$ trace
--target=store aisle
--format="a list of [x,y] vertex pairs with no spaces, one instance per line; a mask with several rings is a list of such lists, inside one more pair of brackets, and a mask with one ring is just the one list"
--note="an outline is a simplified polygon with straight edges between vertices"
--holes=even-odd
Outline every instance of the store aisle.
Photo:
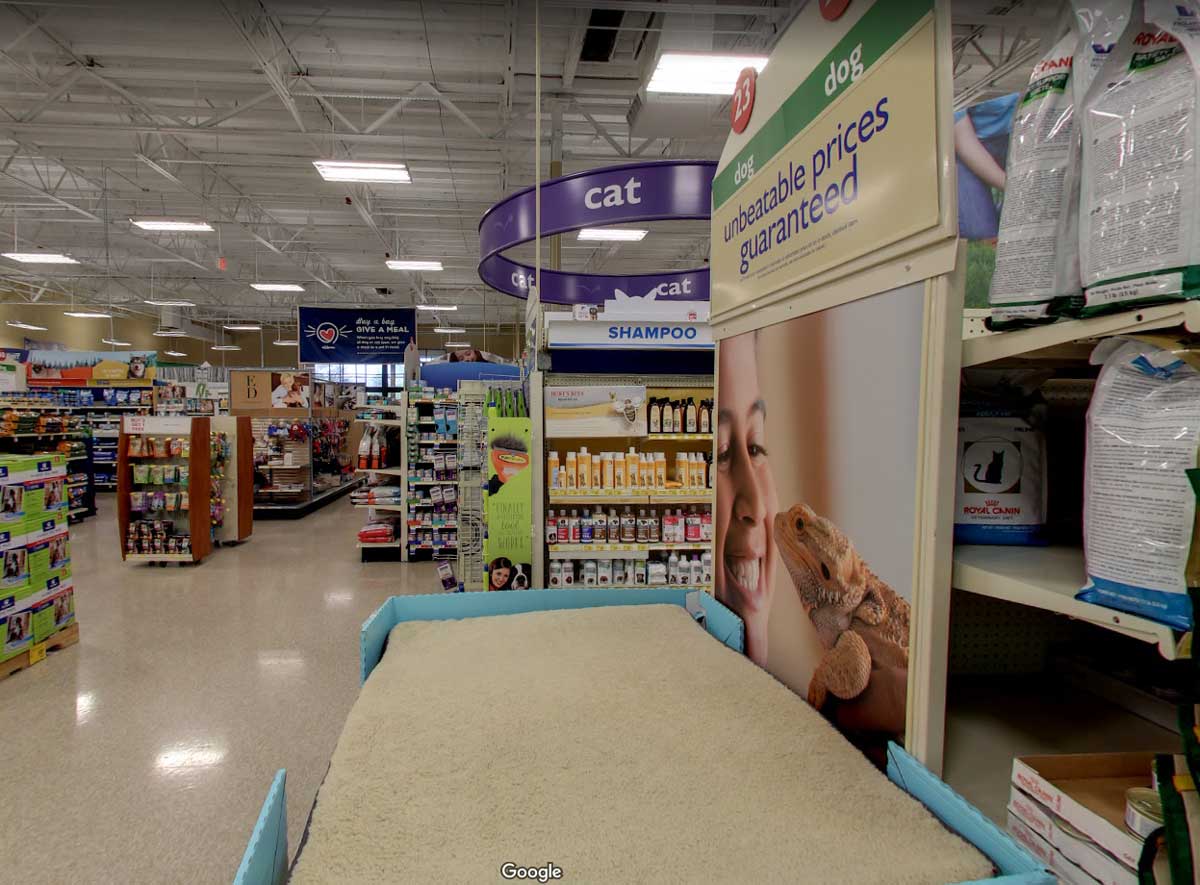
[[101,498],[101,515],[71,530],[81,642],[0,683],[0,732],[6,736],[0,803],[7,811],[0,838],[6,881],[166,883],[231,881],[274,771],[288,768],[288,817],[292,852],[358,687],[358,632],[362,622],[388,595],[436,591],[437,581],[432,564],[359,563],[354,537],[363,521],[345,499],[299,521],[256,522],[253,538],[239,547],[219,549],[200,566],[155,568],[120,563],[112,497]]

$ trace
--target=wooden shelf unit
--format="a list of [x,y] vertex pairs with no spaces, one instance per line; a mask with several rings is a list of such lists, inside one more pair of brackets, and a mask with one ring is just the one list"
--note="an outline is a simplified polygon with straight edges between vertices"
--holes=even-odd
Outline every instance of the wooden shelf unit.
[[[210,508],[211,479],[210,446],[211,419],[207,417],[136,417],[124,419],[118,443],[117,478],[117,507],[120,550],[123,561],[201,561],[211,553]],[[174,559],[170,554],[125,554],[130,522],[134,517],[130,502],[130,492],[137,489],[133,481],[132,468],[135,463],[182,463],[182,458],[148,458],[128,455],[129,439],[133,436],[149,436],[160,438],[188,436],[189,440],[189,454],[187,458],[189,507],[187,517],[191,548],[191,554],[176,554]]]

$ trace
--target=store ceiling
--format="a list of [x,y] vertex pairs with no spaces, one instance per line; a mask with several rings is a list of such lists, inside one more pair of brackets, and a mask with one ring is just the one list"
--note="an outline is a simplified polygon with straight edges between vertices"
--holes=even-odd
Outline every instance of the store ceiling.
[[[534,181],[534,0],[458,2],[211,0],[181,3],[85,0],[57,3],[0,1],[0,251],[62,251],[79,260],[78,266],[21,265],[0,258],[0,299],[55,304],[96,302],[150,314],[147,298],[194,301],[184,313],[202,324],[232,319],[287,320],[297,304],[412,304],[417,300],[460,305],[454,325],[519,323],[522,304],[488,290],[478,281],[476,224],[488,205]],[[548,168],[558,118],[564,173],[643,158],[717,158],[727,130],[727,104],[714,98],[693,112],[690,129],[654,132],[653,115],[626,121],[660,47],[766,53],[803,2],[680,2],[541,0],[543,170]],[[975,100],[1020,88],[1052,13],[1037,2],[955,2],[956,92]],[[709,251],[704,224],[656,225],[640,244],[563,244],[563,266],[613,272],[695,267]],[[311,163],[322,158],[402,162],[412,171],[410,185],[352,185],[323,182]],[[147,216],[208,220],[212,233],[148,233],[128,221]],[[444,272],[420,274],[388,270],[384,256],[443,261]],[[272,294],[252,290],[254,281],[301,283],[304,293]]]

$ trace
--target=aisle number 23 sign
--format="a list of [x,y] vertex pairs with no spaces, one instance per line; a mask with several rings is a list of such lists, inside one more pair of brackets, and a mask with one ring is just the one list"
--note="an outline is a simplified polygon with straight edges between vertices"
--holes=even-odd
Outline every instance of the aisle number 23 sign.
[[755,100],[757,72],[754,67],[747,67],[740,72],[734,90],[730,110],[731,128],[736,133],[742,133],[748,126],[751,116]]

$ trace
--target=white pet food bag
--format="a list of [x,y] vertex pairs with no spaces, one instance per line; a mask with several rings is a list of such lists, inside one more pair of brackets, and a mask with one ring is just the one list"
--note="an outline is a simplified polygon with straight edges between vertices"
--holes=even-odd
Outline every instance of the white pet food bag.
[[[1129,22],[1132,0],[1072,0],[1077,40],[1070,81],[1073,109],[1084,109],[1086,96],[1100,69],[1112,51]],[[1083,307],[1079,261],[1079,218],[1081,159],[1081,127],[1076,120],[1073,130],[1064,188],[1066,195],[1056,231],[1055,287],[1063,295],[1057,296],[1050,310],[1053,314],[1080,315]]]
[[1014,114],[1007,164],[1005,193],[1000,220],[994,274],[988,291],[994,327],[1050,321],[1051,299],[1074,294],[1063,289],[1064,282],[1056,278],[1056,267],[1070,267],[1070,257],[1058,258],[1059,249],[1075,249],[1057,237],[1061,215],[1068,207],[1066,174],[1076,133],[1070,84],[1077,35],[1070,30],[1036,64]]
[[957,480],[954,540],[957,544],[1036,545],[1046,544],[1046,452],[1044,434],[1019,413],[960,417],[958,435],[959,457],[959,475]]
[[1128,26],[1091,85],[1081,114],[1082,166],[1080,205],[1080,267],[1084,293],[1083,314],[1200,295],[1200,245],[1196,220],[1197,76],[1194,56],[1200,48],[1200,1],[1137,0]]
[[1200,425],[1200,372],[1176,350],[1147,341],[1117,338],[1104,341],[1093,351],[1092,363],[1103,363],[1088,412],[1084,494],[1084,545],[1088,586],[1078,594],[1081,599],[1157,620],[1182,630],[1190,629],[1192,621],[1188,587],[1198,583],[1195,566],[1191,564],[1197,500],[1186,471],[1196,467]]

